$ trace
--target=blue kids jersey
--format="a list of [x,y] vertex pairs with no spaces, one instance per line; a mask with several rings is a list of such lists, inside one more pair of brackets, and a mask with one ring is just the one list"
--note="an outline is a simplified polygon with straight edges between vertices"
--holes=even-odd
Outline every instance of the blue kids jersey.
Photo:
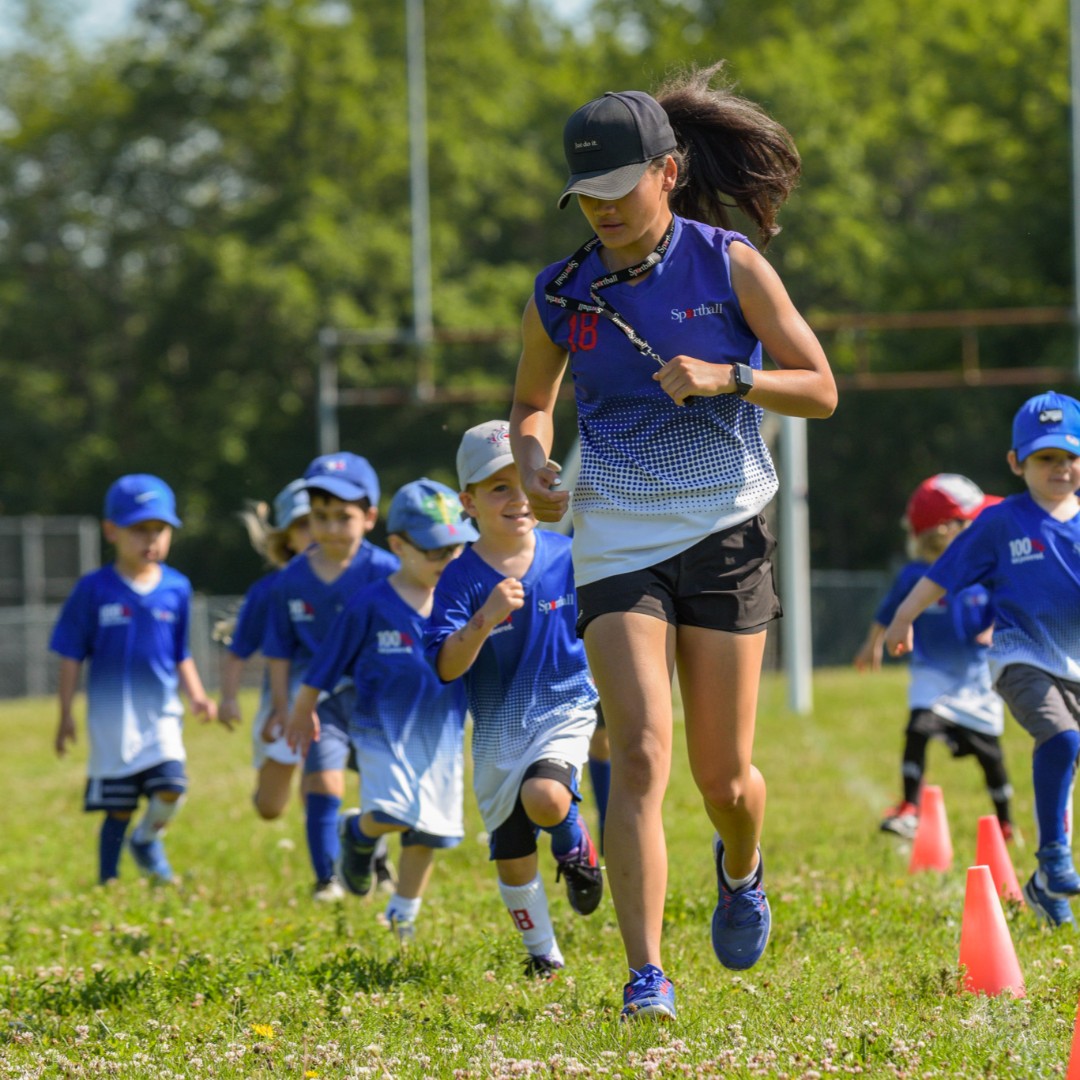
[[1006,665],[1027,664],[1069,681],[1080,681],[1080,513],[1064,523],[1051,518],[1025,491],[983,511],[967,529],[957,536],[928,572],[929,579],[950,592],[978,582],[989,590],[995,614],[995,629],[989,660],[992,677],[996,680]]
[[228,651],[245,661],[261,649],[266,631],[272,589],[278,570],[274,570],[252,584],[245,595],[237,615]]
[[355,594],[334,622],[309,667],[304,682],[329,693],[346,676],[351,676],[356,686],[356,700],[349,727],[362,771],[361,793],[365,810],[377,809],[420,831],[440,836],[462,835],[463,739],[466,710],[465,688],[461,680],[443,684],[424,655],[423,642],[426,619],[402,599],[386,579]]
[[[575,747],[582,732],[586,741],[595,721],[594,711],[598,696],[587,667],[583,643],[576,636],[577,608],[569,538],[547,531],[535,530],[536,547],[532,564],[521,580],[525,595],[525,605],[493,629],[464,679],[473,722],[472,753],[475,764],[475,786],[482,815],[489,830],[501,824],[512,811],[524,768],[542,756],[558,757],[580,766],[571,752],[561,753],[557,744],[564,738]],[[468,622],[504,576],[469,548],[445,568],[436,588],[433,610],[425,635],[425,647],[433,663],[444,640]]]
[[[548,266],[537,278],[534,300],[550,340],[569,351],[569,368],[574,382],[581,450],[581,472],[573,493],[576,574],[578,585],[649,566],[687,549],[708,534],[753,518],[770,501],[778,487],[774,466],[759,431],[763,410],[734,394],[695,398],[680,408],[653,379],[657,364],[637,349],[611,320],[547,302],[544,288],[565,264]],[[636,284],[620,283],[601,290],[603,296],[665,361],[682,353],[715,364],[743,363],[761,369],[761,345],[745,321],[731,282],[729,249],[732,242],[750,243],[743,235],[676,217],[672,242],[663,260]],[[589,282],[607,273],[595,248],[563,288],[564,295],[589,302]]]
[[278,572],[272,585],[266,634],[262,651],[269,658],[291,660],[290,683],[295,688],[334,620],[348,601],[359,589],[386,578],[399,567],[396,556],[366,541],[361,545],[349,566],[331,583],[323,582],[311,568],[308,552],[299,554]]
[[86,686],[89,745],[88,775],[92,779],[129,776],[170,760],[185,760],[182,738],[183,707],[178,694],[178,665],[189,657],[188,637],[191,585],[186,576],[163,564],[158,585],[145,593],[136,591],[110,564],[81,578],[61,610],[49,647],[64,658],[90,662]]
[[[993,613],[986,588],[975,584],[955,594],[948,594],[921,614],[913,623],[914,645],[911,657],[908,701],[910,709],[927,709],[961,726],[989,735],[1001,735],[1004,727],[1003,705],[999,696],[993,691],[987,659],[988,647],[976,641],[976,637],[993,624]],[[887,626],[912,588],[929,570],[930,564],[921,560],[908,563],[897,576],[874,616],[878,624]]]

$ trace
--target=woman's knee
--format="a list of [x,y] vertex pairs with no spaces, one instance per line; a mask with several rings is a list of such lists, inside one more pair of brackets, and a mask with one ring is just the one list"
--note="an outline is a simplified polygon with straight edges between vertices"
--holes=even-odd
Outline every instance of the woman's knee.
[[748,787],[747,778],[732,773],[715,773],[708,776],[698,778],[698,786],[703,798],[708,805],[720,811],[732,811],[740,809],[746,802]]

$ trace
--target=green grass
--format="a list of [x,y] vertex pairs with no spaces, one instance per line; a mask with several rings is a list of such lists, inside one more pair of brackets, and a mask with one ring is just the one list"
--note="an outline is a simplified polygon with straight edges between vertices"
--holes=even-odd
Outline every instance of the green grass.
[[[770,785],[765,844],[774,933],[763,961],[742,975],[722,970],[712,957],[708,928],[715,897],[707,826],[679,742],[666,808],[671,867],[665,931],[665,964],[677,987],[680,1017],[673,1026],[617,1023],[625,963],[610,901],[587,920],[571,913],[546,854],[542,863],[567,970],[551,984],[523,979],[517,937],[501,903],[470,797],[465,844],[439,857],[414,946],[403,953],[377,921],[380,899],[327,908],[312,904],[299,804],[279,823],[261,823],[250,808],[249,734],[190,724],[187,733],[192,793],[169,834],[170,859],[185,878],[181,888],[148,888],[125,855],[122,882],[106,890],[95,886],[97,817],[81,813],[84,744],[62,763],[51,754],[56,709],[49,700],[0,704],[0,791],[0,1077],[617,1077],[748,1076],[1019,1077],[1065,1075],[1080,987],[1072,932],[1049,933],[1022,907],[1007,908],[1008,926],[1027,985],[1026,998],[976,996],[960,989],[957,965],[967,867],[974,859],[977,818],[991,811],[977,766],[932,746],[928,779],[943,789],[956,857],[951,873],[907,874],[907,844],[877,832],[879,814],[897,795],[905,695],[904,670],[893,666],[877,677],[837,670],[817,673],[813,718],[788,713],[782,679],[765,680],[755,756]],[[1031,840],[1030,743],[1011,721],[1006,740],[1020,826]],[[1031,844],[1012,853],[1021,881],[1031,872]]]

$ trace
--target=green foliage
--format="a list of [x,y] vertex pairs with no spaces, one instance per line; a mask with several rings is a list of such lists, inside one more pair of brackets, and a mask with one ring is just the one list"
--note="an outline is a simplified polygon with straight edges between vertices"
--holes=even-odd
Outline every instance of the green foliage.
[[[125,37],[83,53],[67,37],[61,0],[23,0],[27,37],[0,65],[0,453],[20,465],[0,481],[0,513],[96,513],[104,487],[123,471],[159,471],[177,487],[186,522],[176,558],[205,590],[240,591],[258,567],[231,515],[247,497],[268,498],[314,456],[316,338],[322,326],[408,332],[413,320],[404,5],[338,0],[143,0]],[[615,86],[655,87],[673,68],[727,57],[729,75],[792,130],[804,157],[804,181],[769,252],[801,310],[814,314],[1069,304],[1071,297],[1067,17],[1065,1],[959,0],[755,3],[746,0],[595,0],[565,22],[536,0],[428,0],[424,3],[434,319],[438,330],[508,335],[504,340],[438,344],[429,357],[439,387],[487,393],[474,407],[343,409],[342,431],[394,484],[450,468],[457,426],[506,409],[516,356],[515,331],[536,270],[578,246],[581,216],[553,209],[562,176],[562,121],[583,99]],[[980,337],[983,366],[1071,365],[1072,331],[1004,331]],[[957,336],[920,334],[871,337],[875,370],[956,368]],[[416,350],[399,345],[345,349],[343,379],[356,387],[414,387]],[[828,533],[855,527],[857,553],[880,549],[888,538],[855,522],[863,482],[849,483],[853,498],[819,494],[823,478],[845,464],[817,457],[811,479],[815,515]],[[826,339],[838,372],[853,370],[857,354],[849,338]],[[887,423],[879,430],[895,461],[905,454],[912,432]],[[816,565],[836,565],[831,549],[815,546]],[[1020,392],[995,420],[1001,436]],[[963,462],[940,460],[930,470],[965,468]],[[865,409],[850,394],[841,409]],[[559,453],[573,429],[563,425]]]
[[[666,967],[675,980],[680,1010],[675,1026],[620,1025],[617,1019],[625,963],[610,901],[585,920],[571,912],[544,848],[541,863],[567,969],[550,984],[523,978],[516,935],[502,905],[471,796],[466,797],[467,835],[460,849],[439,853],[413,947],[403,950],[377,920],[385,897],[329,907],[312,903],[299,804],[277,823],[260,822],[250,807],[249,735],[196,724],[187,731],[192,794],[166,838],[172,862],[184,877],[178,889],[148,888],[125,855],[121,880],[105,890],[94,885],[97,816],[80,813],[85,750],[57,764],[49,746],[55,706],[42,700],[8,704],[0,716],[5,753],[0,778],[10,804],[0,850],[0,1076],[238,1077],[287,1076],[501,1077],[537,1075],[646,1077],[853,1074],[875,1077],[1026,1077],[1064,1074],[1080,985],[1074,962],[1075,934],[1043,930],[1027,910],[1010,903],[1005,916],[1027,987],[1026,999],[980,997],[962,991],[957,966],[967,866],[973,861],[977,818],[991,810],[977,766],[932,746],[927,780],[942,785],[957,858],[949,873],[907,874],[908,845],[877,831],[879,813],[898,795],[906,671],[897,664],[874,677],[835,669],[817,673],[814,716],[798,718],[786,711],[782,679],[765,680],[755,756],[770,786],[764,843],[774,934],[760,965],[745,973],[723,971],[712,959],[707,930],[716,896],[707,825],[684,756],[681,722],[665,813],[670,862],[664,938]],[[1033,868],[1029,740],[1011,720],[1005,738],[1018,822],[1030,845],[1011,852],[1021,879]],[[586,790],[585,813],[594,821],[595,809]]]

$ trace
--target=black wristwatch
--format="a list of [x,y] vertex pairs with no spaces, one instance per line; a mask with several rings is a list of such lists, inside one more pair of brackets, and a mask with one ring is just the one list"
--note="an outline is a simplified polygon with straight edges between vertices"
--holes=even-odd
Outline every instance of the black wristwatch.
[[749,365],[742,363],[733,364],[736,393],[741,397],[745,397],[754,386],[754,369]]

